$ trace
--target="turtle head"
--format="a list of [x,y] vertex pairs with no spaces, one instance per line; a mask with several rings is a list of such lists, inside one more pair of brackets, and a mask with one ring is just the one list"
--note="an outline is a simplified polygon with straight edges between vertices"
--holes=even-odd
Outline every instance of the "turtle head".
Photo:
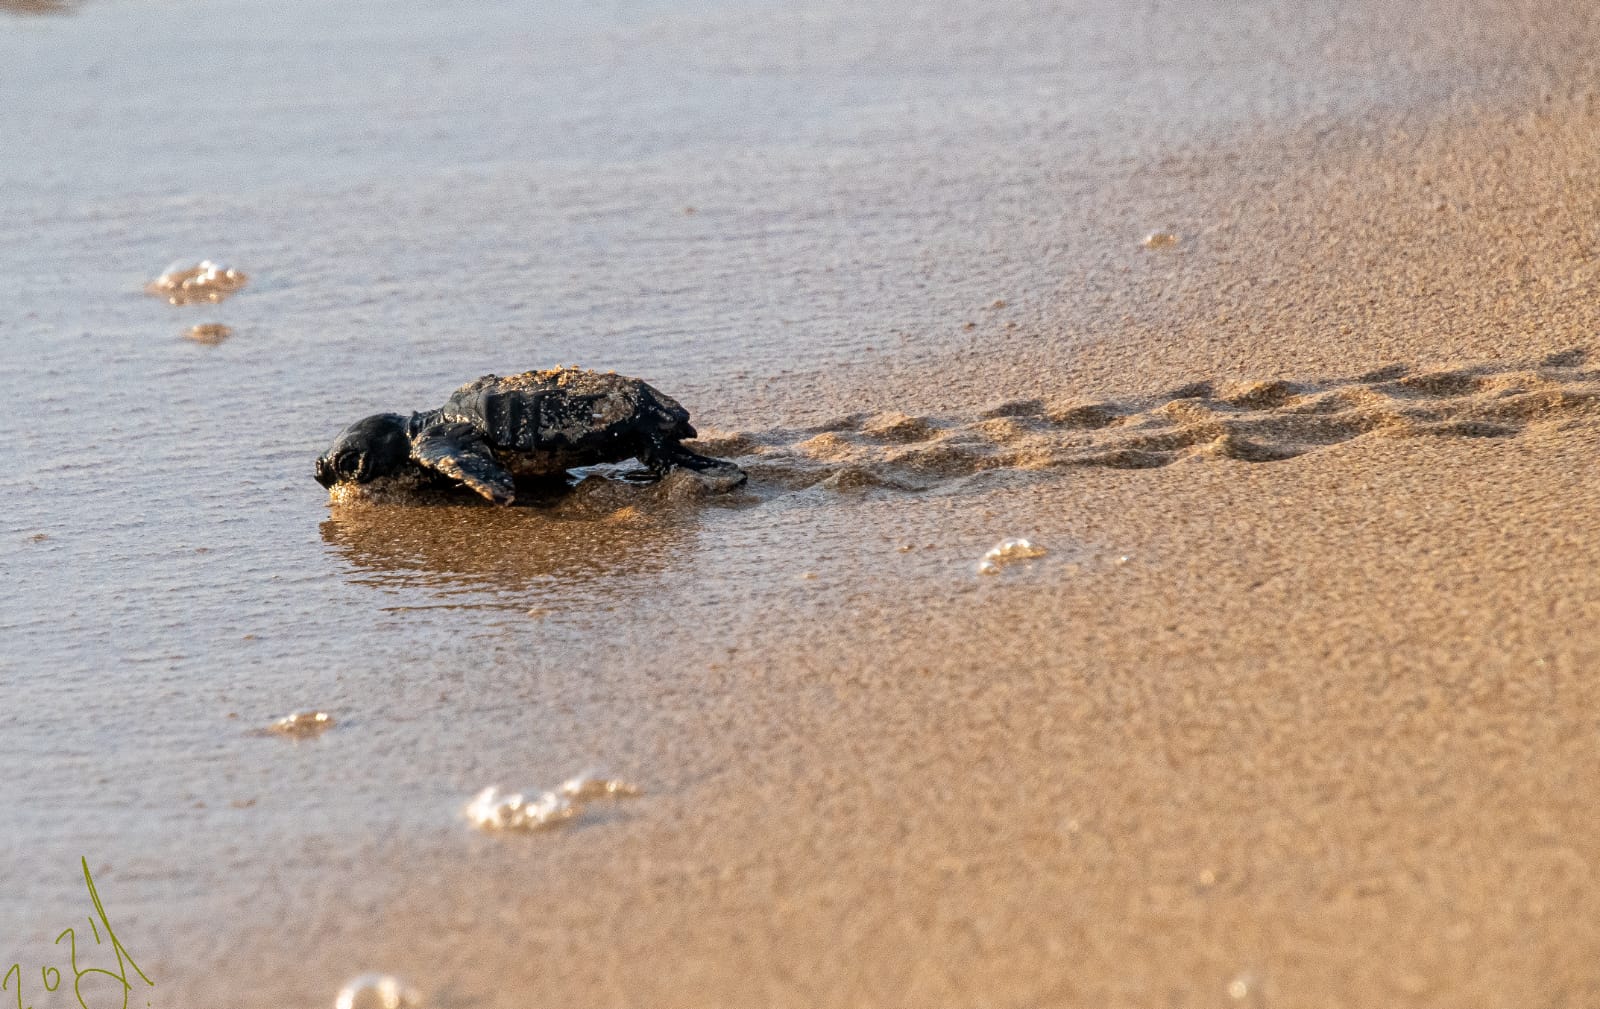
[[408,419],[398,414],[378,414],[366,418],[346,428],[336,439],[331,447],[315,464],[315,479],[325,487],[347,482],[366,483],[378,478],[398,474],[410,465],[411,443],[408,433]]

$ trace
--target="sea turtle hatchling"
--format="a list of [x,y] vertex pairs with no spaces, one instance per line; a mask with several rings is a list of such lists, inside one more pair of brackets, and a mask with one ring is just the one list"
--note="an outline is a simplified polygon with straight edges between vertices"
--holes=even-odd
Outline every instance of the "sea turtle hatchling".
[[687,412],[679,403],[639,379],[566,367],[507,376],[487,375],[457,389],[442,408],[408,415],[387,413],[370,416],[345,429],[315,465],[316,481],[331,489],[352,485],[413,487],[454,480],[496,503],[511,504],[515,497],[515,477],[553,476],[572,468],[637,459],[659,477],[678,467],[690,471],[712,490],[732,490],[745,482],[746,474],[732,463],[699,455],[683,447],[681,441],[697,437]]

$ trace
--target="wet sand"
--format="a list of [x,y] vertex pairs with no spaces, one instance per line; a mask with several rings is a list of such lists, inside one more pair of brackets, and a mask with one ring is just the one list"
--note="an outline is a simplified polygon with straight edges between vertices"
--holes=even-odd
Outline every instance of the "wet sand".
[[[364,969],[398,972],[435,1005],[1584,1006],[1600,1000],[1595,694],[1600,346],[1595,340],[1596,22],[1585,6],[1351,5],[1333,19],[1292,4],[1018,9],[1014,17],[816,6],[788,16],[665,7],[535,24],[507,6],[457,21],[327,19],[310,35],[242,6],[197,69],[250,51],[235,79],[264,136],[167,121],[194,41],[180,23],[139,61],[93,61],[140,5],[88,5],[69,18],[9,21],[0,77],[25,97],[0,123],[58,156],[44,172],[7,158],[2,277],[6,428],[20,482],[7,494],[0,757],[7,956],[36,964],[79,904],[75,860],[87,852],[119,932],[152,978],[151,1005],[316,1006]],[[690,406],[708,449],[740,457],[752,488],[725,500],[597,481],[540,508],[326,506],[309,462],[342,424],[374,409],[427,408],[476,373],[572,362],[639,373]],[[459,811],[483,786],[544,787],[597,765],[644,794],[529,836],[474,833]],[[201,317],[137,293],[173,257],[225,257],[252,285],[215,312],[235,333],[213,347],[181,337]],[[339,724],[300,742],[258,735],[275,716],[316,706]],[[1050,552],[981,577],[976,561],[1003,536],[1027,536]],[[388,61],[432,71],[414,99],[377,83]],[[29,97],[48,84],[69,97],[54,133]],[[349,48],[340,103],[308,83]],[[557,89],[524,132],[498,125],[543,88]],[[64,157],[91,136],[110,149],[109,166]],[[189,165],[235,181],[203,197]],[[1156,229],[1182,236],[1170,249],[1139,245]]]

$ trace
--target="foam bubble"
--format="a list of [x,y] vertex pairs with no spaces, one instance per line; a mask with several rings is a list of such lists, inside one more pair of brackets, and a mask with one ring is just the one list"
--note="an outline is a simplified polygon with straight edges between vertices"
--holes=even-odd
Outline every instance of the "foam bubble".
[[368,973],[359,976],[349,982],[339,991],[334,1009],[420,1009],[423,1003],[419,992],[394,975],[375,973]]
[[1003,567],[1016,561],[1044,556],[1048,552],[1044,547],[1036,545],[1026,538],[1007,538],[999,542],[987,552],[978,564],[978,573],[989,575],[998,574]]
[[468,821],[480,829],[490,831],[534,831],[554,826],[579,815],[587,803],[596,799],[631,797],[641,793],[632,783],[591,773],[584,773],[568,779],[555,789],[529,794],[522,793],[502,794],[497,786],[491,786],[478,793],[464,810]]
[[585,772],[568,779],[557,788],[561,794],[573,800],[584,801],[597,798],[633,797],[641,793],[635,785],[622,780],[606,778],[594,772]]
[[193,341],[209,345],[214,345],[220,343],[232,335],[232,330],[229,326],[219,323],[204,323],[192,327],[185,331],[184,336]]
[[1227,990],[1230,997],[1237,1001],[1242,1001],[1258,991],[1259,987],[1257,978],[1249,972],[1240,974],[1229,982]]
[[248,281],[247,275],[224,264],[208,260],[202,260],[195,264],[186,264],[182,261],[174,262],[158,277],[145,287],[148,294],[165,298],[172,305],[181,305],[199,302],[218,303],[244,287]]
[[521,792],[502,796],[497,787],[491,786],[478,793],[465,809],[468,821],[482,830],[512,830],[529,831],[545,828],[575,816],[578,810],[569,798],[552,791],[545,791],[530,799]]
[[307,736],[319,734],[334,725],[334,720],[331,715],[323,711],[295,711],[274,721],[268,727],[268,731],[288,736]]

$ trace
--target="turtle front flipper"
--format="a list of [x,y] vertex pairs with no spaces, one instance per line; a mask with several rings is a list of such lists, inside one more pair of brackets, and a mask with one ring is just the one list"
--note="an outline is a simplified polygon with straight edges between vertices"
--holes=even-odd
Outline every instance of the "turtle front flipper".
[[512,474],[502,467],[476,428],[469,424],[457,422],[430,424],[412,437],[412,458],[420,464],[456,480],[496,504],[511,504],[516,496]]

